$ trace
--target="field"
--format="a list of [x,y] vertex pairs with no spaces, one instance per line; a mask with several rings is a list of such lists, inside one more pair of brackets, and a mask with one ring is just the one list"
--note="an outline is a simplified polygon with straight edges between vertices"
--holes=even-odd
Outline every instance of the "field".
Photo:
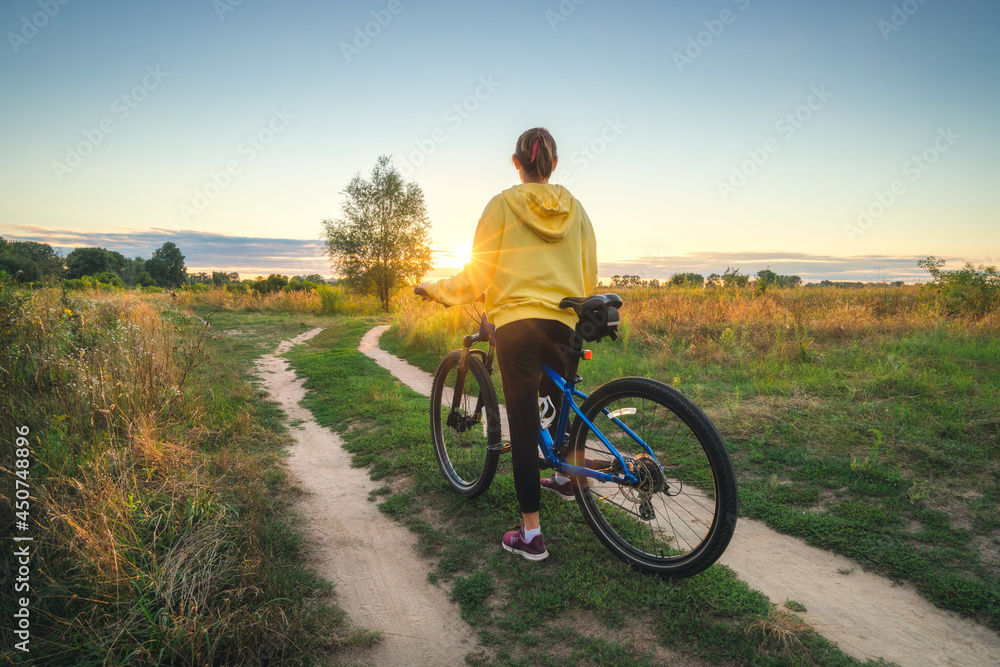
[[[283,664],[310,663],[328,651],[378,640],[370,633],[345,627],[324,583],[309,576],[280,458],[288,439],[279,414],[248,381],[253,358],[314,325],[328,330],[288,355],[312,392],[310,407],[319,420],[342,432],[358,464],[386,483],[372,498],[386,514],[412,527],[435,564],[428,577],[449,589],[488,651],[473,660],[481,664],[551,664],[569,659],[589,664],[653,664],[669,658],[748,664],[850,664],[854,662],[719,567],[693,579],[670,583],[637,574],[610,558],[572,508],[543,504],[564,558],[543,569],[529,569],[496,550],[496,538],[517,516],[509,477],[498,477],[489,493],[473,503],[460,502],[445,490],[429,447],[425,403],[356,351],[359,336],[376,323],[393,323],[382,343],[428,371],[474,325],[461,308],[443,309],[402,296],[392,317],[372,316],[373,306],[340,295],[296,294],[257,299],[217,291],[168,295],[24,293],[4,287],[2,321],[5,380],[3,429],[32,426],[32,532],[39,541],[31,588],[40,600],[33,617],[32,658],[42,665],[81,655],[85,664],[258,664],[262,655]],[[673,384],[705,408],[720,429],[734,458],[741,487],[741,512],[899,580],[910,581],[933,602],[1000,630],[1000,440],[998,315],[964,318],[946,314],[933,291],[905,288],[752,290],[625,290],[621,340],[594,345],[595,359],[580,370],[590,388],[619,375],[648,375]],[[12,472],[13,454],[4,449],[0,466]],[[5,527],[15,519],[5,491]],[[5,635],[4,656],[23,659],[15,652]]]
[[[741,513],[764,521],[781,532],[803,537],[811,544],[844,554],[891,578],[909,581],[938,606],[967,614],[994,628],[1000,628],[1000,349],[997,314],[967,319],[945,316],[934,292],[914,286],[857,289],[803,288],[755,294],[752,290],[623,290],[622,339],[594,345],[595,359],[580,370],[589,387],[621,375],[651,376],[675,386],[700,404],[717,424],[733,456],[740,482]],[[466,311],[404,303],[383,342],[427,371],[474,326]]]

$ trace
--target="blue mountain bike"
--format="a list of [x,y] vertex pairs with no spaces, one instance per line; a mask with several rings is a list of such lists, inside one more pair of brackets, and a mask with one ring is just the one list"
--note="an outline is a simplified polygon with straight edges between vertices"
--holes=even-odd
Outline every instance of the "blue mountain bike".
[[[539,421],[540,466],[554,469],[571,478],[576,499],[589,526],[609,550],[638,569],[670,577],[688,577],[704,570],[720,557],[734,534],[737,518],[737,486],[730,458],[719,433],[705,414],[685,396],[669,385],[648,378],[624,377],[603,384],[588,396],[575,387],[583,380],[577,374],[579,361],[592,358],[582,344],[608,337],[615,341],[621,299],[615,294],[563,299],[560,307],[573,309],[579,317],[574,342],[564,350],[570,360],[565,377],[546,366],[542,368],[562,393],[554,422]],[[443,474],[452,489],[470,498],[480,495],[491,485],[500,457],[511,449],[502,440],[501,412],[492,378],[495,354],[495,331],[482,314],[478,333],[464,337],[462,349],[449,352],[441,361],[433,379],[430,418],[435,454]],[[473,346],[485,342],[486,350]]]

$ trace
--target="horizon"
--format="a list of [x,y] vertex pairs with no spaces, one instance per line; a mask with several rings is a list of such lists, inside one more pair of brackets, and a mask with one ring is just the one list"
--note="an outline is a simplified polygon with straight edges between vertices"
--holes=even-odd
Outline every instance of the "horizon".
[[[288,239],[237,237],[204,233],[173,233],[158,229],[146,232],[89,234],[62,230],[40,230],[36,228],[3,237],[11,241],[33,241],[47,244],[64,257],[76,247],[101,247],[118,252],[127,258],[142,257],[147,260],[155,249],[167,241],[175,243],[184,256],[188,274],[207,272],[239,273],[241,280],[276,274],[290,276],[321,275],[326,281],[338,278],[323,255],[325,246],[323,242]],[[753,279],[758,271],[768,269],[782,275],[798,275],[805,284],[825,281],[885,283],[901,280],[909,284],[928,282],[928,273],[917,266],[917,261],[928,255],[841,258],[787,253],[747,253],[726,255],[718,253],[695,253],[682,257],[639,257],[631,261],[599,263],[599,280],[608,285],[614,275],[635,275],[644,280],[668,280],[676,273],[696,273],[707,277],[713,273],[721,275],[730,267]],[[424,277],[433,279],[450,277],[462,269],[454,263],[456,252],[434,248],[435,264]],[[949,269],[959,268],[967,263],[975,265],[994,265],[990,257],[974,261],[963,258],[944,258]],[[233,248],[240,255],[258,266],[231,263]],[[187,247],[194,248],[194,259],[188,254]],[[811,267],[822,267],[826,270],[805,270]]]
[[[670,3],[512,2],[498,8],[451,1],[422,5],[403,0],[374,0],[349,6],[301,0],[280,5],[182,0],[169,5],[55,4],[21,0],[0,6],[7,46],[0,48],[0,85],[8,95],[7,122],[0,127],[0,236],[64,249],[92,245],[148,258],[152,239],[175,241],[194,270],[333,275],[319,241],[322,219],[339,217],[343,189],[355,173],[367,175],[379,155],[391,155],[398,170],[424,190],[438,274],[461,263],[486,201],[517,181],[509,159],[520,132],[543,125],[555,135],[561,159],[551,181],[568,187],[595,223],[601,275],[628,274],[663,280],[676,272],[721,273],[730,265],[752,274],[764,268],[809,280],[918,280],[916,260],[930,254],[948,259],[949,266],[996,264],[1000,251],[1000,195],[992,185],[998,174],[1000,95],[1000,7],[994,3],[846,2],[825,5],[745,0]],[[524,65],[527,52],[543,69]]]

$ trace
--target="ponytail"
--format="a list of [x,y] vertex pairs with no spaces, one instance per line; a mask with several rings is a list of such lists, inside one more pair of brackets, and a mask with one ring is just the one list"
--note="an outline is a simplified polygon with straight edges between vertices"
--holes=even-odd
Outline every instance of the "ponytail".
[[515,150],[515,156],[521,164],[524,171],[530,175],[548,178],[553,171],[555,158],[557,157],[555,140],[546,128],[533,128],[524,132],[518,139]]

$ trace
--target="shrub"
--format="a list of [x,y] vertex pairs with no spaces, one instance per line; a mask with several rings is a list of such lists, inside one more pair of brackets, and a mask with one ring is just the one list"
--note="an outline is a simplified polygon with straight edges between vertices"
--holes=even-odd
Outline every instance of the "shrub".
[[0,270],[5,272],[12,279],[22,283],[29,283],[40,281],[42,277],[41,271],[37,264],[29,259],[11,254],[2,254],[0,257]]
[[945,260],[931,256],[917,262],[918,266],[927,270],[934,279],[933,284],[939,288],[946,314],[957,314],[981,317],[996,309],[1000,302],[1000,274],[994,266],[975,266],[969,263],[959,270],[943,270]]

